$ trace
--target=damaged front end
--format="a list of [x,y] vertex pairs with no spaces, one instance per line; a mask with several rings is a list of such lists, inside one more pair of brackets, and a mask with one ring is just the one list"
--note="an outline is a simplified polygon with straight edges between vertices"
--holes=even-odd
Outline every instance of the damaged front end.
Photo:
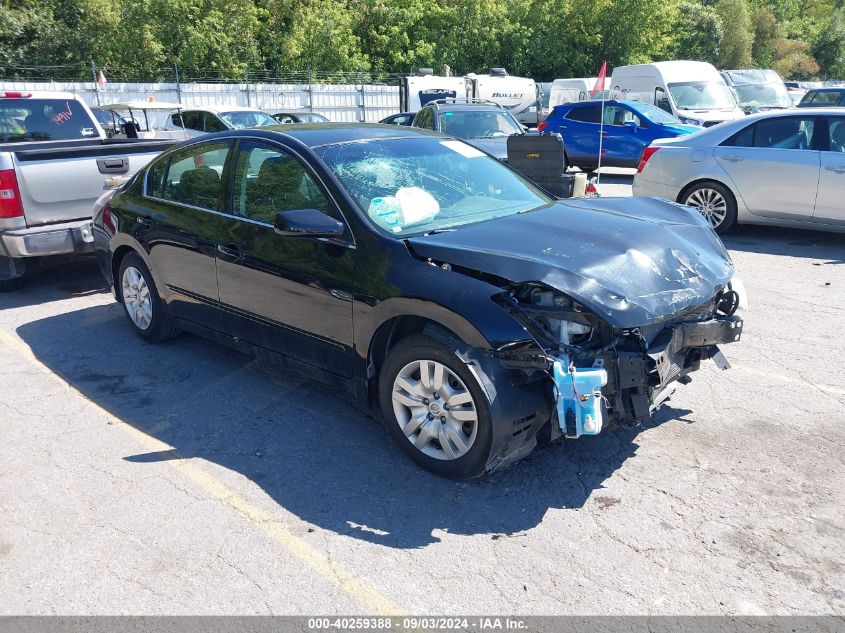
[[514,284],[493,299],[524,326],[537,344],[516,343],[496,350],[495,354],[506,367],[546,373],[550,379],[555,403],[551,439],[564,435],[571,438],[597,434],[609,426],[620,424],[634,425],[648,421],[652,412],[667,399],[677,385],[690,382],[689,374],[698,369],[702,361],[713,358],[722,369],[729,367],[717,345],[739,341],[742,330],[742,320],[736,313],[744,300],[742,287],[724,286],[706,303],[638,327],[614,327],[569,296],[539,282]]

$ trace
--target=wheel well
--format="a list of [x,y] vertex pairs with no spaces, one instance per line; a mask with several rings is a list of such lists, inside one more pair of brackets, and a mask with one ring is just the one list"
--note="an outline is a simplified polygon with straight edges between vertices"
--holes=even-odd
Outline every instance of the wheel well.
[[727,184],[711,178],[702,178],[689,183],[681,190],[677,197],[676,202],[683,204],[682,201],[690,189],[700,184],[709,183],[717,184],[725,188],[734,199],[734,203],[736,203],[736,196]]
[[120,282],[119,278],[121,262],[126,255],[135,251],[134,249],[128,246],[120,246],[115,252],[112,257],[112,261],[111,272],[115,290],[115,296],[119,302],[122,302],[122,295],[120,289]]
[[367,363],[367,377],[371,387],[371,396],[377,393],[377,381],[382,366],[391,348],[395,346],[399,341],[413,334],[421,334],[428,330],[437,329],[439,338],[461,340],[455,333],[442,325],[430,319],[423,317],[406,315],[391,318],[380,325],[371,339]]

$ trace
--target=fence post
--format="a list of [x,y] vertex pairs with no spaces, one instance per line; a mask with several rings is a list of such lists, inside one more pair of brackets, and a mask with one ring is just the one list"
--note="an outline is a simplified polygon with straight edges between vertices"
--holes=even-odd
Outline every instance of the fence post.
[[182,103],[181,96],[180,78],[179,77],[178,64],[174,63],[173,68],[174,66],[174,72],[176,87],[177,99],[177,103]]
[[99,89],[99,84],[98,82],[97,69],[95,64],[92,60],[91,65],[92,76],[94,83],[94,87],[97,105],[101,105]]
[[248,72],[248,68],[244,73],[245,91],[246,95],[247,107],[251,107],[250,96],[249,83]]
[[360,108],[361,108],[360,122],[365,124],[366,120],[366,96],[365,85],[362,80],[362,83],[360,84],[361,102]]

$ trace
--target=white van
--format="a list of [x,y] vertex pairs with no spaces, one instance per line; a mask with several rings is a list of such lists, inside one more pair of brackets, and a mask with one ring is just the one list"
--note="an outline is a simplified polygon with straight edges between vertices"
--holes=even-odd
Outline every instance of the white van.
[[549,110],[558,105],[580,101],[587,100],[591,98],[590,94],[596,84],[597,78],[579,78],[557,79],[552,82],[549,101]]
[[466,99],[467,95],[467,86],[464,77],[452,77],[436,76],[431,68],[420,68],[417,75],[402,77],[400,81],[400,112],[417,112],[427,103],[434,100],[448,98]]
[[537,106],[538,94],[534,79],[509,76],[504,68],[491,68],[489,74],[470,74],[465,77],[467,97],[488,100],[499,104],[513,114],[521,123],[532,126],[536,126],[538,122],[537,115]]
[[693,61],[668,61],[649,64],[633,65],[614,68],[610,85],[614,93],[622,93],[622,99],[636,100],[655,105],[679,118],[684,123],[705,127],[709,127],[725,121],[744,117],[744,112],[737,104],[733,94],[717,70],[710,63]]

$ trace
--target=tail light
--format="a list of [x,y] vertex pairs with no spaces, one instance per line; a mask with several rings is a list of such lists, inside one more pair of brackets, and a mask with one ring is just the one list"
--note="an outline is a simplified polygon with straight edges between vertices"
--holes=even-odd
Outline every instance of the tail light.
[[17,179],[14,168],[5,170],[0,170],[0,218],[9,218],[20,217],[24,216]]
[[637,174],[642,172],[651,156],[661,148],[659,147],[648,146],[650,147],[645,148],[643,152],[637,170]]
[[547,128],[549,124],[546,121],[542,121],[537,127],[538,132],[542,132]]

